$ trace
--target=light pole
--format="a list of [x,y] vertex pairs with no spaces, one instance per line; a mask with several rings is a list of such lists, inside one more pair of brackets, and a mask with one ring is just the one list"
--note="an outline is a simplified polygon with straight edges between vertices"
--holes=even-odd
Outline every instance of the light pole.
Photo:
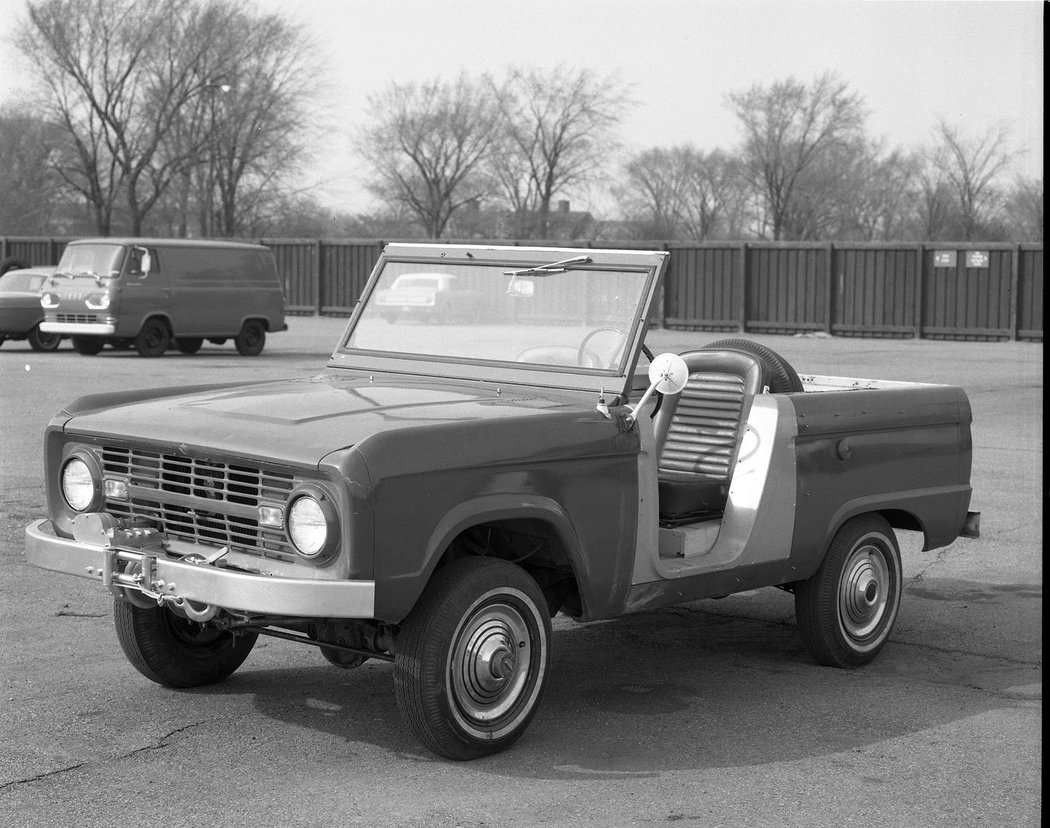
[[216,171],[216,155],[218,144],[216,133],[216,115],[215,106],[216,92],[225,94],[232,90],[232,85],[220,79],[204,84],[203,89],[208,92],[209,127],[208,142],[208,170],[204,220],[202,224],[203,235],[209,238],[214,236],[214,194]]

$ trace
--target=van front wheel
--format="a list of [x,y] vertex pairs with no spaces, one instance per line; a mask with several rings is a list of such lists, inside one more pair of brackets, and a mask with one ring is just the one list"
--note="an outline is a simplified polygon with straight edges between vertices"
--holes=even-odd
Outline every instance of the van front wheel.
[[236,349],[242,356],[255,356],[262,352],[265,344],[266,333],[262,324],[256,320],[248,320],[243,325],[235,340]]
[[134,341],[134,347],[141,356],[148,357],[158,357],[164,354],[170,343],[170,337],[167,327],[164,322],[155,318],[146,321]]

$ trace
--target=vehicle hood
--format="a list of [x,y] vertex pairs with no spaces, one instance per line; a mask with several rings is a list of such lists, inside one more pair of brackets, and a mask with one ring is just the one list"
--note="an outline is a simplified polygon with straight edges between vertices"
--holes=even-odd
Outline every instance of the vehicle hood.
[[189,452],[197,450],[286,463],[299,466],[315,466],[328,453],[356,445],[369,436],[398,429],[438,427],[472,420],[534,416],[579,409],[579,402],[474,385],[421,381],[371,379],[367,376],[343,378],[330,372],[317,377],[244,385],[203,387],[173,394],[171,389],[98,395],[81,399],[66,409],[66,433],[93,435]]

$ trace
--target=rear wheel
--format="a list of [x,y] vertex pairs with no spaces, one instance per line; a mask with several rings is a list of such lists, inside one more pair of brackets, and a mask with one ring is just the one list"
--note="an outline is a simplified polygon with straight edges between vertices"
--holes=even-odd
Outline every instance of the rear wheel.
[[437,571],[422,598],[402,626],[395,650],[394,691],[401,713],[426,748],[453,760],[473,759],[505,749],[522,735],[538,708],[549,672],[551,628],[547,604],[536,582],[522,569],[508,562],[486,558],[464,558]]
[[789,393],[802,391],[803,387],[800,378],[787,360],[771,349],[755,341],[746,339],[725,339],[704,346],[705,349],[721,349],[742,351],[758,357],[766,364],[770,374],[770,393]]
[[103,348],[105,342],[101,338],[91,337],[83,337],[73,336],[72,341],[74,349],[78,354],[87,355],[97,355]]
[[144,323],[134,341],[134,347],[141,356],[148,357],[158,357],[163,355],[170,343],[170,336],[167,326],[161,319],[151,318]]
[[798,629],[804,645],[820,664],[839,667],[855,667],[871,661],[882,649],[889,637],[897,617],[902,591],[902,571],[899,547],[893,530],[883,517],[872,514],[856,517],[845,523],[834,537],[823,562],[815,575],[795,586],[795,601]]
[[247,320],[243,325],[241,330],[235,338],[235,345],[238,352],[244,356],[255,356],[262,352],[265,344],[266,333],[262,323],[257,320]]
[[237,635],[188,620],[163,607],[142,608],[118,596],[114,601],[114,617],[117,636],[126,657],[137,670],[154,682],[174,688],[187,688],[218,682],[228,677],[241,665],[255,644],[257,633]]
[[34,351],[45,352],[55,351],[59,346],[62,338],[61,334],[46,333],[41,332],[38,324],[31,329],[28,335],[28,340],[31,347]]

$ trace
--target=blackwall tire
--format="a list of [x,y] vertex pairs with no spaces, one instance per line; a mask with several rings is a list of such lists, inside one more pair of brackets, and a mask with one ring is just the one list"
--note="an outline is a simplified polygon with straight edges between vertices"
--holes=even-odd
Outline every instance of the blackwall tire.
[[235,338],[235,346],[239,354],[243,356],[255,356],[261,353],[265,345],[266,333],[264,326],[257,320],[248,320],[242,325],[242,329]]
[[550,667],[551,627],[547,603],[535,581],[522,568],[501,560],[465,557],[437,571],[419,602],[402,626],[395,646],[394,683],[398,708],[423,745],[438,755],[455,760],[468,760],[501,751],[513,744],[524,732],[539,707]]
[[134,341],[135,350],[143,357],[153,358],[162,356],[168,348],[170,341],[170,335],[167,325],[163,320],[156,318],[150,318],[144,323]]
[[803,387],[799,376],[787,360],[771,349],[755,341],[746,339],[725,339],[704,346],[705,349],[722,349],[742,351],[749,353],[762,359],[769,369],[770,375],[770,393],[790,393],[803,391]]
[[119,596],[114,601],[114,620],[118,640],[129,662],[142,674],[156,683],[175,688],[188,688],[219,682],[233,673],[246,659],[257,639],[257,633],[237,635],[190,621],[163,607],[140,608]]
[[45,333],[40,331],[39,324],[31,329],[28,335],[28,341],[32,350],[39,352],[50,352],[56,350],[60,345],[62,338],[62,334]]
[[898,614],[902,591],[902,569],[899,548],[894,532],[884,518],[874,514],[860,516],[847,521],[836,534],[820,567],[812,577],[795,585],[796,620],[802,642],[817,662],[824,665],[850,669],[867,663],[878,655],[889,638]]

